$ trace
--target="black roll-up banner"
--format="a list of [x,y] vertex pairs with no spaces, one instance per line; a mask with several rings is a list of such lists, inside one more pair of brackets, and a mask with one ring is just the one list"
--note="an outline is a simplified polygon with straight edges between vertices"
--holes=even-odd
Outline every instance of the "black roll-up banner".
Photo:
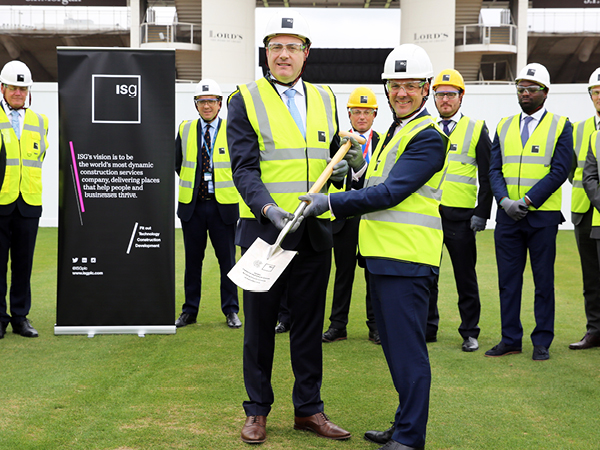
[[147,333],[174,333],[175,297],[174,232],[174,188],[175,54],[173,50],[122,49],[58,47],[59,132],[59,226],[56,334]]

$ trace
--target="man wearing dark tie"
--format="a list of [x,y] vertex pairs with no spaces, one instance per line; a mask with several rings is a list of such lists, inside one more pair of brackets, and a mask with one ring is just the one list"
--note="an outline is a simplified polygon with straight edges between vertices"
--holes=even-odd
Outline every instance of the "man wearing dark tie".
[[597,240],[591,237],[594,208],[584,189],[582,182],[584,167],[591,142],[590,138],[593,133],[600,128],[600,67],[591,74],[588,85],[588,92],[596,112],[593,116],[585,120],[573,124],[573,137],[574,151],[573,164],[570,177],[572,184],[571,207],[571,216],[582,269],[584,303],[586,319],[586,333],[580,341],[570,344],[569,348],[575,350],[587,349],[600,346],[600,263],[596,246]]
[[491,150],[490,177],[491,186],[498,205],[495,233],[495,245],[498,273],[502,337],[501,342],[484,354],[489,357],[499,357],[511,354],[521,353],[523,332],[520,316],[523,274],[529,252],[535,287],[534,309],[536,326],[531,335],[533,346],[532,360],[538,361],[549,360],[549,349],[554,336],[555,297],[554,292],[554,267],[558,226],[564,219],[561,210],[562,193],[561,186],[568,176],[572,161],[573,150],[572,127],[568,119],[546,111],[544,106],[550,87],[550,77],[546,68],[538,63],[530,63],[521,70],[516,80],[518,100],[523,113],[502,119],[498,125]]
[[239,214],[239,195],[233,184],[226,138],[226,122],[218,117],[222,102],[222,92],[215,80],[205,79],[198,83],[194,97],[195,106],[200,115],[199,119],[181,122],[176,142],[176,171],[180,177],[179,192],[178,215],[181,221],[185,248],[185,276],[184,280],[185,300],[181,313],[175,324],[179,328],[196,322],[200,304],[202,281],[202,264],[209,235],[220,267],[220,289],[221,309],[230,328],[240,328],[242,324],[237,314],[239,310],[237,287],[226,275],[235,264],[235,229]]
[[[358,238],[358,231],[360,215],[350,218],[336,218],[332,223],[334,249],[333,253],[336,269],[329,328],[323,335],[323,342],[332,342],[347,339],[347,324],[357,259],[363,259],[357,254]],[[373,151],[378,145],[380,138],[380,134],[372,129],[374,119],[377,115],[378,106],[376,96],[370,88],[361,86],[357,88],[350,94],[347,106],[353,133],[358,134],[367,141],[362,146],[364,160],[368,163]],[[369,330],[368,339],[377,344],[381,344],[371,303],[369,288],[368,273],[365,269],[366,295],[366,307],[367,325]],[[350,190],[354,179],[359,179],[364,170],[358,173],[350,170],[342,190]],[[331,185],[330,192],[340,192],[335,186]],[[360,266],[364,268],[364,263],[359,261]]]
[[[440,116],[438,122],[451,141],[448,170],[443,185],[443,192],[440,209],[444,234],[444,241],[452,263],[458,296],[458,305],[461,321],[458,331],[463,339],[462,351],[471,352],[478,350],[479,322],[481,307],[476,270],[477,251],[475,233],[485,229],[486,222],[490,215],[493,197],[488,177],[491,141],[484,121],[470,118],[459,112],[465,91],[463,76],[455,69],[445,69],[436,76],[433,85],[435,104]],[[438,299],[438,283],[430,294],[426,340],[430,342],[436,342],[439,322]]]
[[[30,109],[31,95],[29,90],[33,83],[31,73],[28,67],[20,61],[15,60],[6,64],[0,73],[0,78],[2,97],[0,112],[0,130],[4,149],[2,153],[4,175],[0,196],[0,273],[4,274],[0,277],[0,338],[4,337],[8,323],[12,325],[13,332],[25,337],[38,337],[38,333],[27,319],[31,306],[31,289],[30,282],[37,231],[42,210],[42,165],[48,146],[47,136],[48,130],[48,118],[44,115],[35,113]],[[10,315],[7,310],[7,268],[10,253],[11,265]]]
[[[259,238],[272,245],[299,205],[298,195],[308,191],[326,167],[328,160],[339,148],[338,123],[335,97],[330,88],[305,82],[301,79],[311,44],[308,24],[301,15],[287,10],[274,14],[267,23],[264,40],[269,71],[264,78],[241,86],[229,97],[227,134],[234,180],[244,202],[240,204],[240,219],[235,241],[244,252]],[[324,404],[321,398],[322,370],[322,337],[327,286],[330,272],[332,240],[330,215],[298,221],[281,244],[283,249],[298,252],[268,292],[244,291],[244,381],[248,398],[243,404],[246,416],[240,438],[248,444],[258,444],[267,440],[266,425],[274,398],[271,382],[275,341],[275,327],[282,300],[285,296],[290,316],[290,355],[294,378],[292,397],[294,408],[294,429],[311,431],[321,437],[338,440],[350,439],[350,433],[333,423],[324,412]],[[365,164],[359,147],[349,150],[351,162],[342,161],[335,166],[332,179],[342,182],[350,166],[358,168]]]

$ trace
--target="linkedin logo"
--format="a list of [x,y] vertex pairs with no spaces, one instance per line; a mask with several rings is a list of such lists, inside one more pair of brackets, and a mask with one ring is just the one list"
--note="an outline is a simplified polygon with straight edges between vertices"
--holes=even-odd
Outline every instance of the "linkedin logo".
[[102,123],[141,124],[141,75],[118,75],[92,74],[92,123]]

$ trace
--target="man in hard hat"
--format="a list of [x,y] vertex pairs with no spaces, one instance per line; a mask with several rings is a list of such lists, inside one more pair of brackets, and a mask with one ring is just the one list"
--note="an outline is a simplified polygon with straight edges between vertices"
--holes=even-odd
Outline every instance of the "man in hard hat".
[[226,121],[219,118],[219,114],[222,104],[222,93],[218,84],[212,78],[199,81],[194,94],[194,104],[201,118],[194,120],[185,120],[179,126],[179,130],[176,140],[176,171],[179,176],[179,200],[177,214],[181,221],[185,251],[185,276],[184,280],[185,300],[181,313],[175,324],[179,328],[196,322],[201,298],[202,276],[202,267],[208,235],[216,254],[220,269],[220,291],[222,311],[230,328],[240,328],[242,324],[237,314],[239,310],[237,287],[226,275],[235,264],[235,229],[239,214],[239,196],[233,184],[226,135]]
[[[347,328],[349,311],[352,294],[352,289],[358,256],[357,252],[358,238],[359,215],[351,218],[336,218],[332,223],[334,250],[334,258],[336,269],[329,328],[323,335],[323,342],[333,342],[347,339]],[[369,162],[372,152],[376,147],[380,139],[380,134],[372,129],[374,119],[377,115],[378,108],[376,96],[370,88],[362,86],[353,90],[349,97],[347,104],[348,113],[352,128],[352,132],[365,138],[366,142],[362,147],[364,160]],[[368,274],[365,269],[366,295],[366,305],[367,325],[369,330],[368,339],[377,344],[381,344],[371,303],[369,289]],[[341,190],[351,190],[353,173],[349,173],[345,185]],[[329,192],[340,192],[332,184]]]
[[537,325],[530,335],[533,345],[532,359],[538,361],[549,360],[549,349],[554,336],[554,317],[555,307],[554,284],[554,267],[558,226],[564,219],[561,210],[561,186],[569,174],[573,152],[572,126],[567,118],[548,112],[544,106],[550,87],[550,77],[546,67],[537,63],[530,63],[521,70],[516,80],[517,97],[523,113],[502,119],[498,125],[492,147],[490,166],[490,181],[498,206],[495,233],[495,246],[498,271],[502,336],[501,342],[484,354],[489,357],[498,357],[522,352],[523,329],[520,317],[523,274],[529,252],[535,287],[534,311]]
[[[463,76],[455,69],[445,69],[438,74],[433,83],[435,104],[439,114],[438,124],[450,138],[449,165],[444,182],[440,210],[444,235],[444,241],[452,263],[458,296],[458,304],[461,320],[458,330],[463,340],[462,350],[466,352],[478,351],[479,321],[481,308],[476,271],[477,254],[475,233],[484,230],[490,214],[493,197],[488,178],[491,141],[484,121],[472,119],[459,112],[465,91]],[[426,340],[430,342],[436,341],[439,322],[438,299],[437,285],[430,295]]]
[[[298,196],[308,191],[340,146],[335,98],[329,87],[309,84],[301,79],[311,43],[308,24],[300,14],[287,10],[276,14],[268,21],[264,38],[269,73],[263,78],[240,87],[229,97],[227,135],[235,184],[245,203],[240,203],[240,220],[235,238],[243,253],[259,238],[272,245],[284,226],[295,217],[292,213],[299,205]],[[322,437],[340,440],[349,439],[350,433],[331,422],[325,414],[320,392],[322,377],[322,335],[327,285],[330,271],[332,240],[330,215],[296,222],[282,243],[282,249],[298,252],[268,292],[244,292],[244,382],[249,399],[243,403],[247,418],[240,435],[244,442],[254,444],[266,441],[266,421],[274,399],[271,384],[276,324],[280,303],[287,289],[287,307],[290,313],[290,352],[295,381],[292,395],[295,416],[294,429],[309,430]],[[342,160],[334,169],[333,179],[341,182],[348,171],[348,162]],[[358,168],[365,164],[359,146],[349,155],[351,166]]]
[[[27,337],[38,337],[38,333],[27,318],[31,307],[31,293],[30,280],[36,239],[39,221],[42,211],[42,165],[48,146],[47,136],[48,130],[48,118],[44,115],[33,112],[30,108],[32,76],[28,67],[20,61],[15,60],[7,63],[0,72],[0,78],[2,98],[0,112],[0,130],[5,151],[5,173],[0,194],[0,270],[3,274],[0,284],[0,339],[4,336],[7,326],[11,324],[14,333]],[[7,311],[6,295],[7,291],[7,266],[10,254],[11,265],[10,315]]]
[[317,215],[330,210],[335,217],[361,216],[359,228],[359,249],[366,262],[370,282],[372,303],[383,349],[399,399],[392,426],[385,431],[367,431],[364,439],[383,445],[380,450],[424,449],[428,415],[431,373],[425,336],[429,296],[438,274],[443,237],[439,206],[449,141],[425,107],[433,74],[433,66],[425,50],[415,44],[404,44],[394,49],[386,59],[382,76],[394,120],[387,134],[375,150],[366,171],[364,188],[340,193],[303,195],[299,199],[311,202],[305,211],[306,216]]
[[575,236],[580,257],[582,271],[584,303],[587,322],[585,335],[580,341],[569,345],[570,349],[577,350],[586,349],[600,346],[600,266],[598,254],[596,250],[596,240],[590,237],[592,229],[592,218],[594,213],[594,208],[584,190],[582,183],[583,170],[590,143],[590,135],[600,128],[600,67],[591,74],[588,85],[588,91],[596,112],[593,116],[585,120],[573,124],[574,159],[570,178],[572,182],[571,209],[571,219],[574,225]]

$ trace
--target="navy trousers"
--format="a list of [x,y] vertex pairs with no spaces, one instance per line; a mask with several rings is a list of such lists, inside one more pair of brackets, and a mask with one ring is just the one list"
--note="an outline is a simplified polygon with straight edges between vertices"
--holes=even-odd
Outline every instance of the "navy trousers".
[[425,443],[428,416],[431,379],[431,371],[425,337],[426,324],[430,291],[435,279],[434,275],[423,277],[407,277],[370,274],[371,298],[382,346],[394,384],[399,396],[399,403],[394,420],[395,430],[392,439],[410,447],[423,447]]
[[512,346],[522,346],[523,329],[520,316],[523,280],[523,273],[526,265],[527,255],[529,251],[532,272],[535,286],[534,305],[534,311],[536,326],[531,334],[531,339],[534,346],[542,346],[549,348],[553,340],[554,332],[555,299],[554,288],[554,267],[556,252],[556,237],[558,229],[558,225],[536,228],[532,227],[525,218],[513,224],[497,223],[494,234],[500,296],[502,340],[505,344]]

